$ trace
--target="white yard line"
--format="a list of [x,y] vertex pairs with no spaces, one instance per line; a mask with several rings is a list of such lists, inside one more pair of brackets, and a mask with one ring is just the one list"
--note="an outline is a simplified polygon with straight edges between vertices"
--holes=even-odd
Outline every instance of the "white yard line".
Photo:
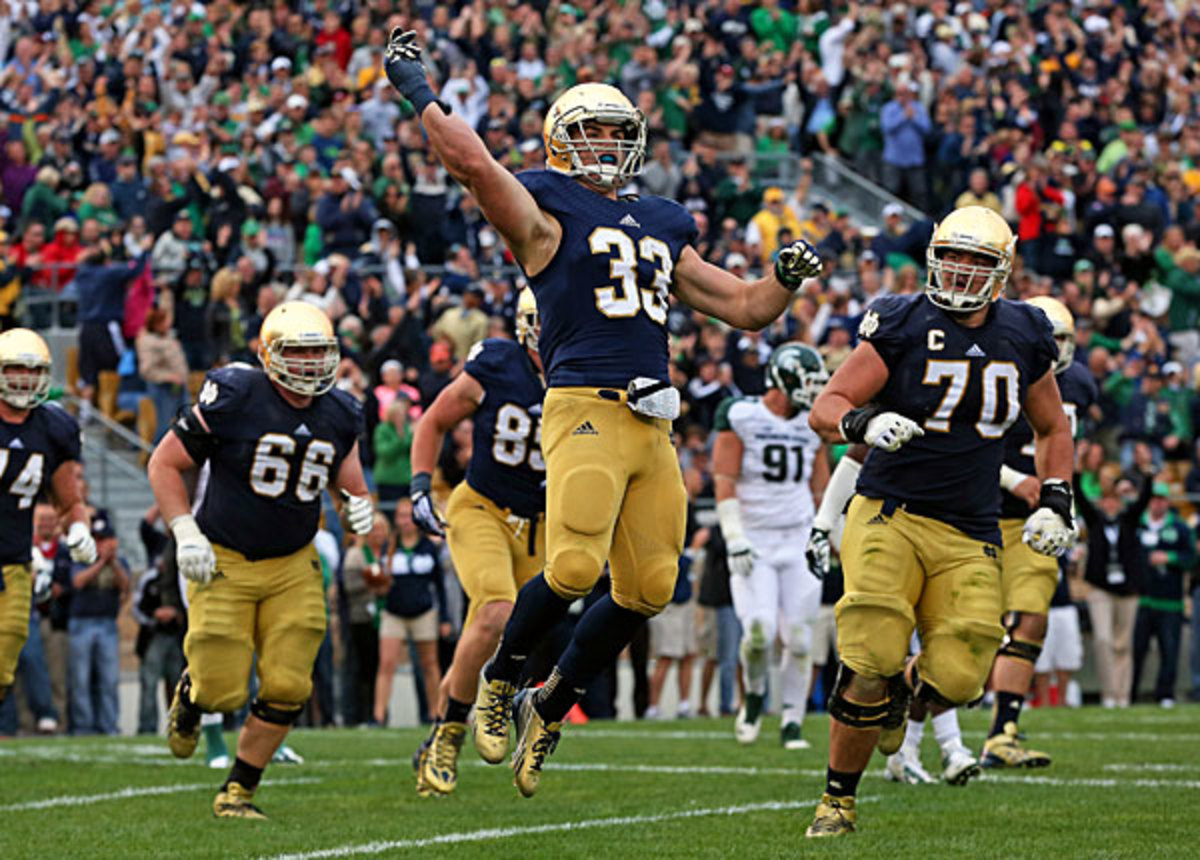
[[1104,771],[1132,772],[1200,772],[1200,764],[1191,765],[1187,764],[1163,763],[1115,763],[1103,765]]
[[[62,807],[84,806],[112,800],[119,800],[137,797],[164,795],[204,790],[211,791],[217,786],[215,782],[189,784],[142,787],[129,787],[111,792],[89,795],[67,795],[34,801],[0,806],[0,812],[10,812],[31,811]],[[310,784],[320,782],[320,777],[300,777],[296,778],[264,781],[263,785],[291,785]]]
[[[673,730],[659,732],[647,730],[598,729],[582,728],[576,730],[569,727],[564,732],[565,738],[620,738],[676,740],[683,741],[712,740],[729,741],[733,739],[733,732]],[[1200,734],[1185,734],[1170,732],[1129,732],[1107,731],[1086,732],[1070,731],[1034,731],[1037,739],[1085,740],[1092,741],[1101,740],[1158,741],[1174,743],[1200,741]],[[986,730],[967,730],[962,733],[969,737],[985,737]]]

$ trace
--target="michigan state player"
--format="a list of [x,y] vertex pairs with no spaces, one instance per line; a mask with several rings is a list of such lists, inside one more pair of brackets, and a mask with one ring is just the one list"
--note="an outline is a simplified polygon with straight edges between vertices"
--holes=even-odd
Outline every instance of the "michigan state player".
[[[1002,580],[1007,635],[995,659],[992,678],[995,697],[992,726],[979,758],[984,768],[1041,767],[1051,764],[1048,754],[1023,747],[1018,739],[1018,720],[1045,638],[1049,609],[1058,581],[1059,561],[1030,550],[1020,539],[1024,520],[1037,502],[1041,485],[1036,474],[1033,433],[1023,418],[1014,424],[1006,438],[1006,453],[1000,476],[1003,493],[1000,524],[1004,537]],[[1082,419],[1099,395],[1088,368],[1073,361],[1075,342],[1074,321],[1070,311],[1062,303],[1048,296],[1030,299],[1027,303],[1042,310],[1050,320],[1058,349],[1054,370],[1073,437],[1078,437]]]
[[[371,530],[373,511],[357,450],[363,422],[358,402],[333,387],[340,352],[328,318],[316,307],[296,300],[278,306],[264,319],[260,336],[260,369],[237,364],[208,372],[194,407],[185,407],[152,456],[148,475],[159,507],[175,538],[178,570],[188,581],[189,630],[184,644],[188,667],[178,685],[168,719],[168,742],[176,757],[189,758],[198,743],[201,712],[231,712],[245,704],[252,658],[256,655],[260,686],[238,740],[235,762],[212,807],[217,817],[264,818],[252,800],[263,771],[311,694],[312,667],[325,632],[326,616],[321,567],[313,542],[327,485],[340,488],[350,529],[361,535]],[[183,474],[207,461],[211,469],[198,515],[193,517]]]
[[[539,346],[549,382],[541,426],[547,471],[546,570],[521,589],[495,658],[485,667],[480,710],[501,715],[514,696],[524,659],[578,598],[590,592],[608,559],[612,577],[611,593],[589,607],[544,688],[515,702],[517,739],[512,761],[517,788],[527,797],[536,791],[543,763],[556,744],[562,719],[601,669],[611,664],[642,624],[668,604],[674,589],[685,528],[686,494],[669,430],[680,400],[669,381],[666,321],[669,294],[738,328],[762,329],[783,311],[805,279],[820,271],[813,247],[801,241],[782,249],[772,272],[752,284],[705,262],[691,246],[697,232],[693,218],[680,205],[664,199],[620,197],[619,192],[640,170],[645,157],[646,119],[617,89],[597,83],[570,87],[548,110],[543,130],[548,170],[526,171],[516,178],[492,157],[471,127],[440,104],[429,85],[414,32],[396,31],[389,42],[384,66],[390,81],[413,105],[434,150],[451,175],[468,189],[522,266],[537,298],[542,324]],[[484,726],[498,749],[508,745],[508,721],[501,718]]]
[[51,356],[41,337],[29,329],[12,329],[0,334],[0,702],[4,701],[13,682],[16,665],[28,635],[32,590],[33,517],[36,499],[48,488],[56,503],[72,560],[89,564],[96,560],[96,547],[79,489],[80,429],[74,418],[55,404],[45,404],[51,384]]
[[[927,251],[928,278],[923,295],[889,296],[874,301],[861,323],[859,344],[816,401],[809,421],[825,439],[871,445],[848,511],[841,549],[846,592],[837,605],[839,672],[830,701],[830,760],[825,791],[807,836],[836,836],[855,830],[857,785],[877,744],[886,755],[897,751],[910,697],[949,709],[979,697],[1001,637],[999,478],[1006,432],[1023,411],[1035,434],[1037,472],[1042,481],[1037,508],[1025,522],[1023,537],[1034,550],[1050,555],[1064,553],[1074,538],[1070,483],[1074,447],[1052,369],[1058,353],[1046,315],[1026,304],[997,299],[1011,270],[1015,240],[1006,222],[989,209],[971,206],[951,212],[936,228]],[[922,651],[914,660],[906,660],[913,627],[920,633]]]
[[795,550],[806,543],[814,512],[814,494],[819,496],[829,478],[828,458],[822,455],[822,441],[808,425],[808,413],[828,376],[819,354],[809,346],[788,342],[772,352],[766,368],[767,392],[760,398],[730,398],[723,402],[716,413],[713,464],[718,515],[727,550],[733,605],[743,632],[740,653],[746,690],[744,703],[735,720],[735,737],[742,744],[754,743],[760,731],[770,655],[778,633],[783,645],[780,667],[781,739],[786,749],[804,749],[810,745],[800,736],[811,682],[812,626],[820,609],[821,582],[809,572],[804,556]]
[[[518,295],[517,342],[492,338],[474,345],[461,374],[438,395],[417,426],[412,448],[413,477],[411,487],[414,521],[427,533],[446,537],[457,575],[469,600],[468,614],[442,687],[445,703],[433,731],[416,755],[418,794],[448,794],[456,785],[458,756],[466,733],[468,715],[475,699],[480,669],[494,652],[520,588],[543,568],[545,543],[544,510],[545,465],[541,453],[541,412],[545,389],[540,358],[537,352],[538,312],[532,292],[527,287]],[[431,476],[444,435],[466,417],[474,418],[472,454],[465,479],[451,494],[444,522],[430,495]],[[508,750],[497,747],[484,727],[508,716],[490,712],[483,706],[475,713],[475,745],[486,762],[499,763]]]

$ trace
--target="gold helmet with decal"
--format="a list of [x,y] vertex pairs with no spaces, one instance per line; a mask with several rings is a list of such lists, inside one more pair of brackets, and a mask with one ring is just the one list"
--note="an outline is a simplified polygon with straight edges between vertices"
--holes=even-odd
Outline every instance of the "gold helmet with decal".
[[[556,99],[547,112],[543,129],[547,168],[580,178],[604,188],[619,188],[641,172],[646,152],[646,118],[621,91],[612,86],[598,83],[586,83],[571,87]],[[624,133],[622,139],[600,140],[590,137],[586,126],[590,123],[621,126]]]
[[[980,206],[966,206],[952,212],[936,226],[927,250],[927,273],[926,293],[932,302],[945,310],[953,312],[970,312],[985,307],[997,298],[1005,286],[1012,268],[1016,239],[1007,222],[993,210]],[[958,259],[946,259],[951,255]]]
[[1029,299],[1027,303],[1042,310],[1050,320],[1054,337],[1059,349],[1058,358],[1054,366],[1054,373],[1060,373],[1072,364],[1075,348],[1075,326],[1073,316],[1066,306],[1058,300],[1048,296],[1040,296]]
[[48,397],[51,380],[51,356],[48,348],[41,336],[29,329],[17,328],[0,333],[0,399],[15,409],[30,409],[44,402]]
[[527,348],[537,351],[540,332],[540,318],[535,296],[531,288],[527,286],[519,291],[516,313],[516,328],[517,340]]
[[285,389],[304,396],[318,396],[328,391],[334,384],[340,359],[340,350],[330,320],[320,308],[302,301],[288,301],[278,306],[269,313],[263,323],[260,334],[259,358],[268,376]]

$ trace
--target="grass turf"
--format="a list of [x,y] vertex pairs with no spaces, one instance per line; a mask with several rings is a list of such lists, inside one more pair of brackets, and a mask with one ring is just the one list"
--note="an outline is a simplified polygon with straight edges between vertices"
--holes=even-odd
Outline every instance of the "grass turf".
[[[1200,840],[1194,812],[1200,792],[1200,706],[1182,706],[1171,712],[1148,707],[1117,711],[1055,709],[1030,712],[1023,721],[1033,744],[1054,754],[1054,766],[1038,771],[989,773],[966,788],[894,785],[881,779],[883,759],[876,755],[860,789],[860,833],[844,839],[813,842],[802,838],[823,784],[827,723],[823,715],[810,717],[804,731],[813,749],[787,753],[778,743],[778,721],[768,718],[756,747],[738,747],[729,720],[596,724],[568,728],[533,800],[519,798],[506,766],[485,767],[467,745],[462,758],[458,790],[448,799],[417,798],[409,759],[422,731],[295,731],[289,742],[307,758],[302,766],[272,766],[256,800],[272,819],[263,823],[212,819],[211,802],[224,774],[204,768],[202,759],[175,762],[161,738],[26,739],[0,742],[0,854],[1,858],[275,857],[279,855],[531,858],[766,858],[808,856],[1025,858],[1194,857]],[[968,746],[979,748],[987,715],[975,711],[962,715]],[[936,774],[936,745],[927,729],[923,761]]]

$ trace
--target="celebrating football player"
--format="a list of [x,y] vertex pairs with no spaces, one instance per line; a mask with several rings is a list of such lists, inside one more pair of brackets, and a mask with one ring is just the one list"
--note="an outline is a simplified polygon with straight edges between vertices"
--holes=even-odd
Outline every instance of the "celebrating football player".
[[[695,221],[684,208],[667,199],[622,197],[619,192],[640,172],[646,149],[646,119],[621,92],[603,84],[582,84],[565,91],[548,110],[543,131],[547,168],[514,175],[494,159],[470,126],[438,101],[427,79],[415,33],[396,30],[386,50],[385,70],[391,83],[413,105],[434,150],[451,175],[471,193],[527,274],[541,314],[540,350],[549,388],[543,408],[543,447],[547,468],[546,569],[521,589],[495,657],[487,664],[477,708],[489,717],[483,728],[499,750],[508,747],[508,704],[513,701],[518,734],[512,762],[518,790],[527,797],[536,791],[544,761],[556,745],[562,720],[596,675],[614,660],[647,618],[658,613],[671,600],[684,536],[686,495],[669,429],[679,410],[679,394],[669,383],[666,320],[669,295],[739,328],[760,329],[781,314],[803,282],[820,271],[813,247],[801,240],[780,250],[774,270],[752,284],[705,262],[690,245],[696,237]],[[611,564],[612,593],[589,607],[544,687],[513,700],[524,659],[574,602],[592,589],[607,559]]]
[[[1057,556],[1074,540],[1071,500],[1072,440],[1053,371],[1058,352],[1046,315],[1027,304],[998,299],[1010,272],[1016,240],[1006,222],[987,208],[972,206],[953,211],[936,227],[927,252],[928,274],[924,294],[881,297],[870,306],[859,327],[861,341],[817,399],[809,421],[825,439],[870,445],[847,516],[841,550],[846,592],[837,605],[839,672],[830,701],[830,759],[825,792],[807,836],[822,837],[854,832],[856,787],[876,745],[888,756],[898,749],[911,696],[947,709],[977,699],[1003,635],[1000,580],[999,477],[1006,432],[1024,410],[1035,436],[1036,468],[1041,484],[1036,509],[1025,522],[1023,538],[1035,551]],[[919,631],[923,651],[911,661],[906,659],[913,626]]]
[[47,488],[54,497],[72,560],[90,564],[98,557],[86,510],[79,490],[80,430],[75,418],[55,404],[45,404],[51,384],[51,356],[43,339],[29,329],[12,329],[0,334],[0,551],[0,702],[4,701],[13,682],[15,666],[27,638],[33,587],[32,576],[33,518],[36,499]]
[[822,441],[808,425],[808,412],[828,377],[820,355],[809,346],[788,342],[773,351],[766,368],[767,392],[760,398],[730,398],[722,403],[716,415],[713,460],[717,509],[727,551],[733,607],[744,631],[740,651],[746,689],[745,700],[735,722],[735,736],[741,744],[754,743],[760,731],[770,655],[779,632],[783,645],[780,667],[782,708],[781,740],[786,749],[804,749],[810,745],[800,736],[811,682],[812,627],[821,605],[821,584],[795,549],[806,542],[814,510],[814,494],[819,496],[829,478],[828,460],[822,453]]
[[[416,756],[418,794],[448,794],[456,785],[458,755],[466,733],[468,714],[475,700],[480,669],[494,652],[520,588],[543,568],[545,540],[544,517],[545,466],[541,454],[541,410],[545,389],[537,347],[538,313],[532,291],[525,287],[518,296],[517,343],[502,339],[483,340],[472,349],[461,374],[440,393],[417,427],[412,450],[413,475],[411,490],[415,522],[426,532],[446,536],[456,572],[470,603],[467,617],[443,686],[445,705],[430,736]],[[464,479],[450,496],[444,523],[430,495],[431,475],[445,433],[467,417],[473,417],[473,453]],[[488,711],[485,702],[476,712],[474,738],[479,754],[490,763],[501,762],[507,751],[485,727],[508,716]]]
[[[244,705],[252,658],[256,652],[260,687],[238,741],[234,764],[213,805],[216,817],[264,818],[252,800],[263,771],[311,694],[312,667],[325,632],[326,618],[321,568],[313,542],[319,521],[323,492],[330,483],[342,491],[344,515],[354,533],[368,533],[374,515],[357,450],[363,422],[359,405],[349,394],[333,389],[340,351],[327,316],[315,306],[293,300],[276,307],[262,323],[259,354],[262,369],[236,364],[209,372],[194,407],[186,407],[156,449],[149,464],[149,479],[160,509],[175,538],[178,569],[188,581],[189,629],[184,646],[189,665],[178,685],[168,720],[168,743],[176,757],[189,758],[198,743],[201,712],[230,712]],[[207,461],[211,470],[198,515],[193,517],[183,474]]]

